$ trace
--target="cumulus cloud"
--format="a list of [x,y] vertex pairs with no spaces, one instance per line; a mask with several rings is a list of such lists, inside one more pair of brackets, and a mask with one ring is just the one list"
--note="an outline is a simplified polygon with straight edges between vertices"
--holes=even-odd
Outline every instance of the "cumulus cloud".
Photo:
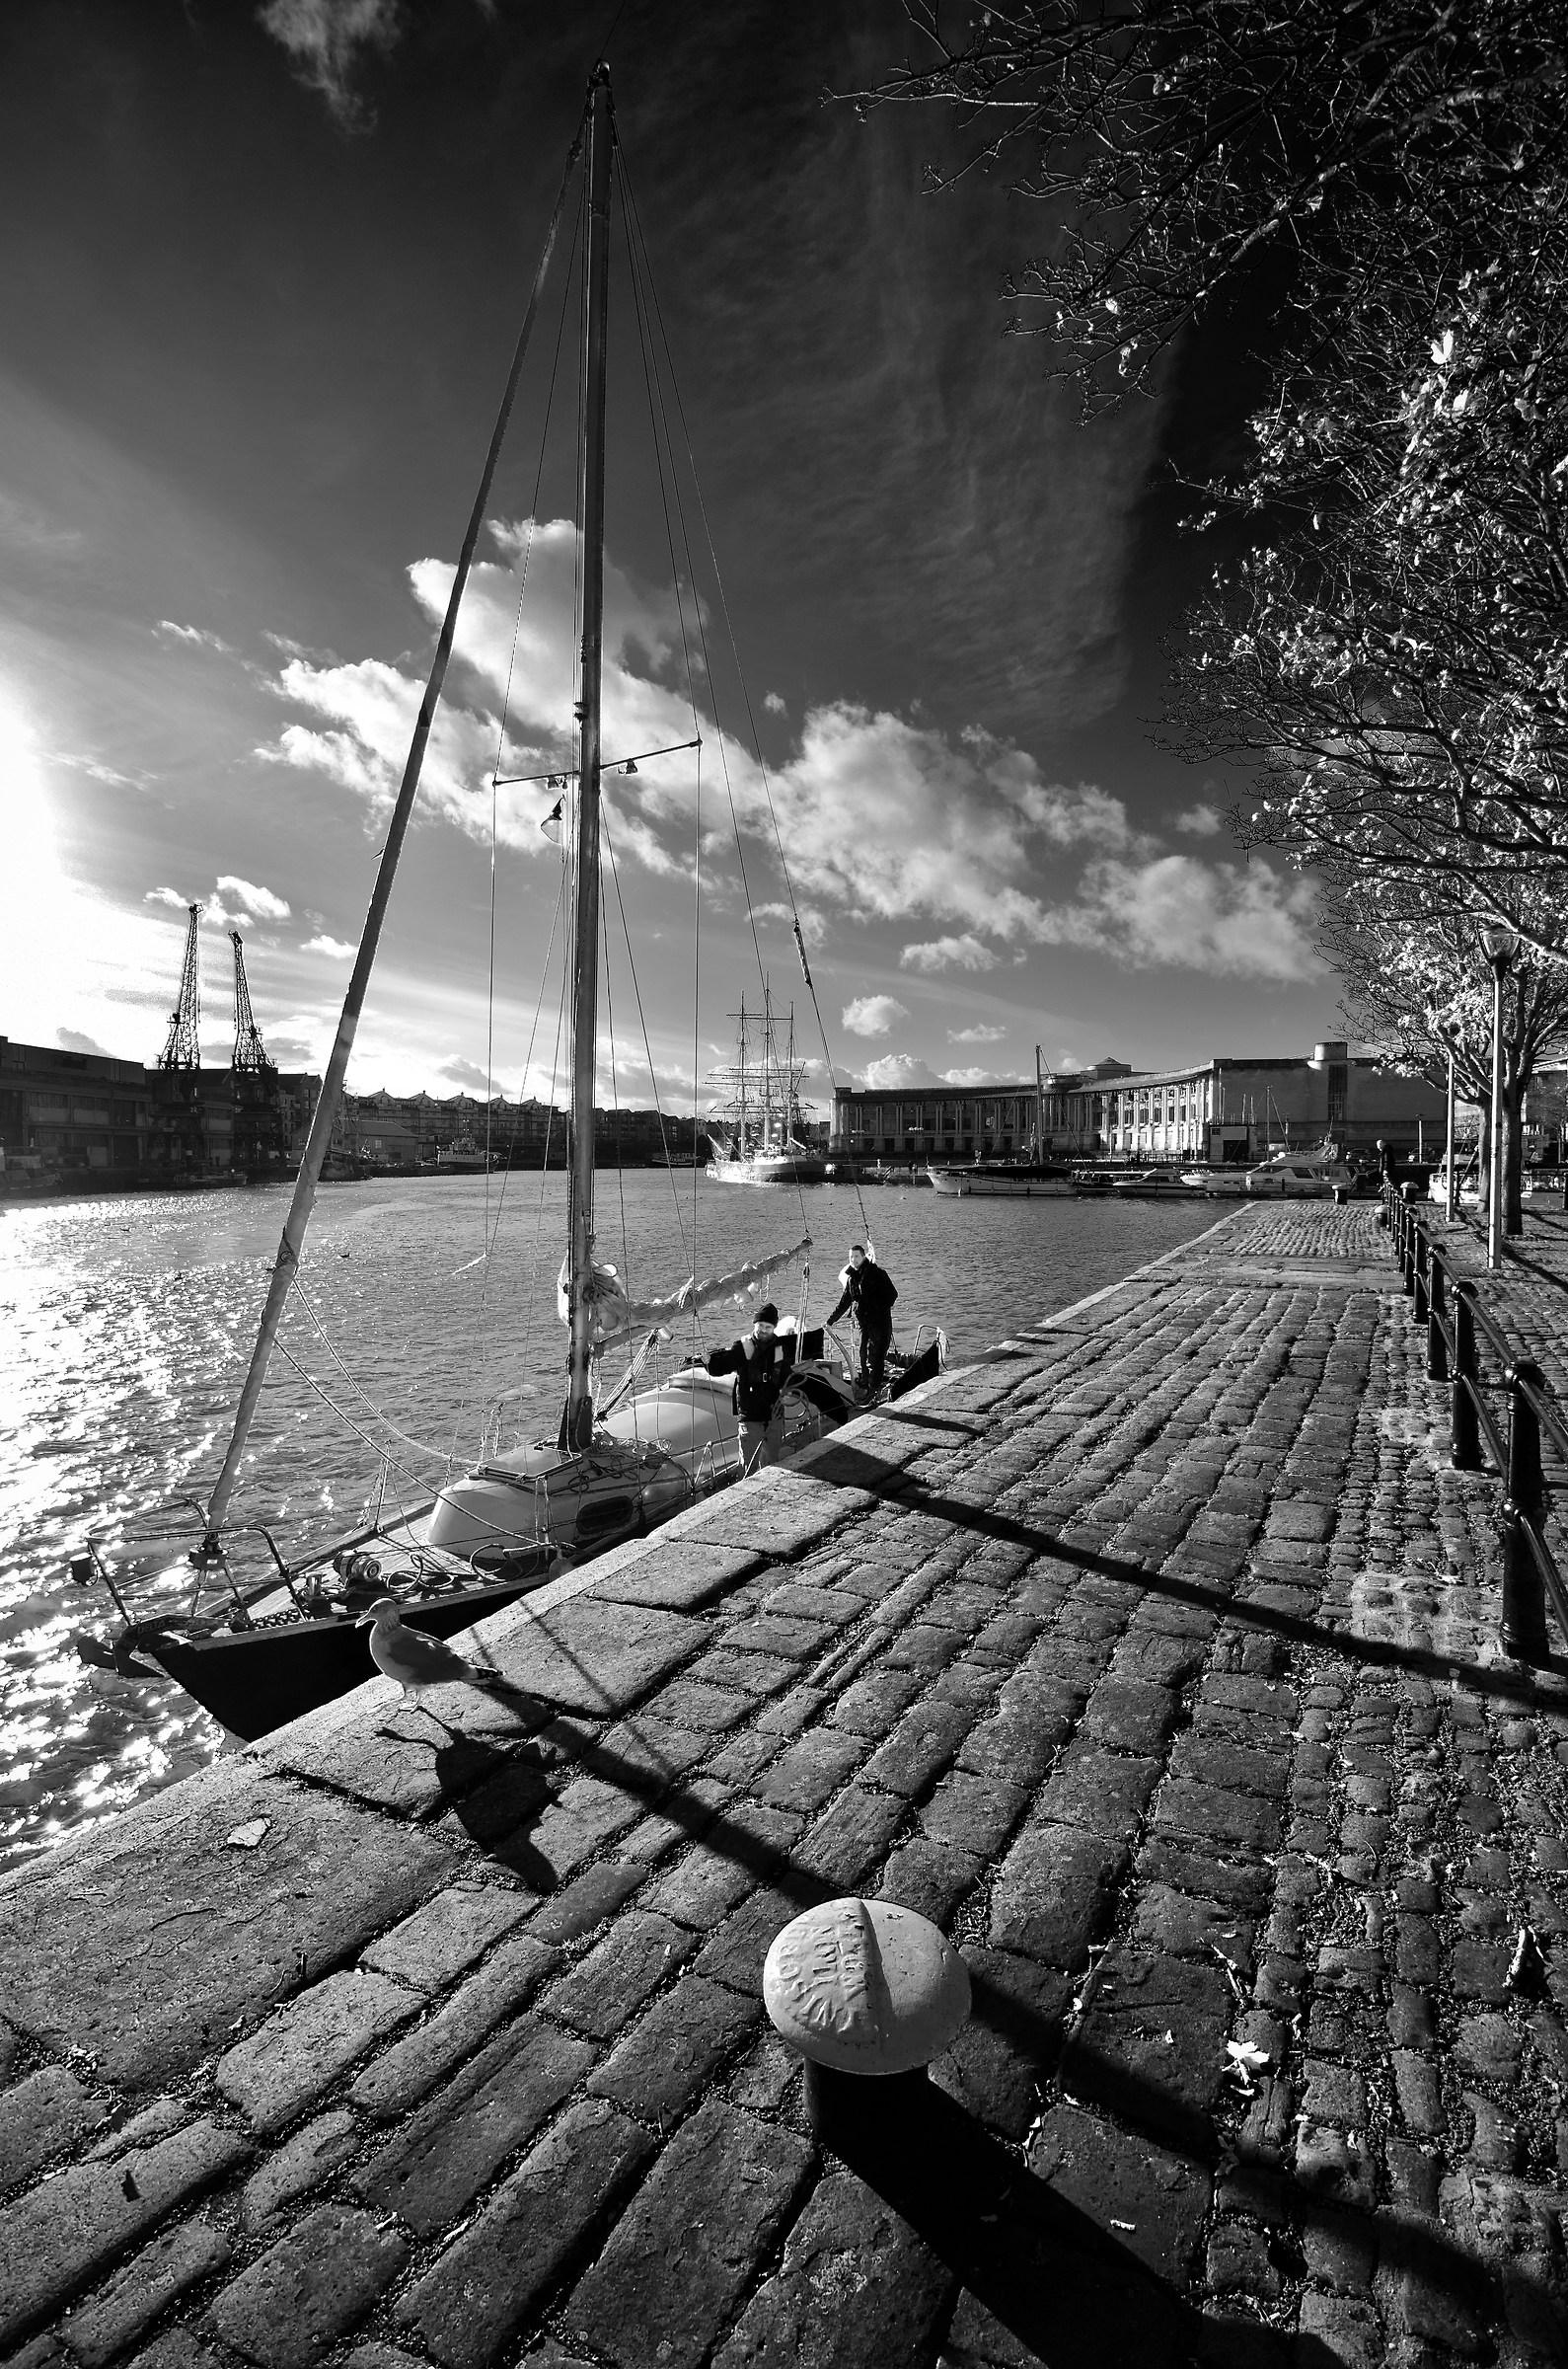
[[969,1089],[998,1082],[995,1070],[975,1067],[962,1069],[952,1069],[941,1073],[942,1082],[961,1089]]
[[264,886],[250,882],[236,876],[220,876],[216,882],[218,897],[231,899],[234,906],[255,920],[280,921],[290,917],[289,903]]
[[224,654],[229,652],[230,646],[214,632],[181,624],[164,618],[155,630],[187,646],[207,648]]
[[909,1018],[908,1010],[896,998],[885,994],[856,998],[844,1008],[842,1014],[842,1025],[852,1033],[871,1037],[886,1036],[896,1023]]
[[765,710],[774,715],[784,716],[788,713],[786,703],[781,694],[771,691],[764,695],[763,704]]
[[905,945],[900,955],[901,966],[929,974],[951,968],[958,968],[976,972],[987,971],[997,967],[1003,957],[973,934],[966,933],[955,936],[947,936],[932,941]]
[[1268,863],[1208,865],[1191,856],[1164,856],[1136,866],[1109,859],[1086,866],[1076,899],[1046,914],[1040,935],[1048,941],[1092,949],[1133,969],[1174,964],[1214,975],[1286,982],[1319,977],[1323,968],[1310,940],[1315,895],[1310,880],[1279,874]]
[[[902,947],[901,965],[913,973],[985,972],[1044,942],[1096,946],[1128,965],[1167,963],[1219,974],[1300,979],[1317,971],[1304,934],[1311,896],[1258,865],[1249,872],[1167,854],[1131,826],[1123,802],[1090,783],[1050,783],[1029,753],[978,727],[951,736],[925,722],[840,700],[807,712],[787,759],[773,772],[773,808],[792,877],[811,914],[936,926]],[[439,712],[423,770],[424,806],[477,839],[488,838],[501,701],[510,683],[502,773],[535,774],[570,764],[576,536],[569,520],[489,524],[496,557],[474,567],[456,643],[455,694]],[[328,774],[383,820],[400,779],[423,685],[401,665],[375,658],[327,662],[289,653],[274,682],[279,697],[302,712],[261,754]],[[606,564],[605,731],[610,748],[655,748],[685,741],[692,731],[674,596],[645,590],[612,561]],[[696,819],[697,762],[686,751],[615,778],[608,831],[619,860],[661,875],[690,875]],[[740,819],[772,837],[762,777],[748,751],[709,727],[705,754],[710,780],[720,755]],[[537,825],[557,794],[531,782],[499,790],[495,818],[502,843],[537,856],[551,849]],[[408,571],[413,597],[432,625],[445,610],[452,567],[426,558]],[[736,883],[709,869],[725,851],[710,805],[704,870],[721,899]],[[515,565],[528,546],[530,593],[514,648]],[[1074,860],[1078,890],[1054,903],[1043,892]]]
[[866,1086],[871,1091],[894,1092],[937,1088],[943,1081],[924,1058],[905,1054],[890,1054],[871,1060],[865,1067]]
[[1004,1040],[1009,1032],[1005,1027],[988,1024],[977,1024],[969,1028],[961,1030],[949,1030],[947,1033],[950,1041],[960,1043],[990,1043]]
[[165,885],[161,885],[145,893],[143,901],[162,904],[185,912],[191,900],[175,888]]
[[62,1027],[56,1030],[56,1040],[63,1049],[102,1056],[107,1055],[108,1049],[94,1037],[82,1032]]
[[367,112],[350,85],[361,58],[367,52],[389,53],[402,32],[400,0],[265,0],[259,13],[263,27],[289,54],[302,81],[322,94],[336,118],[348,128],[368,120]]
[[1222,828],[1222,818],[1216,807],[1209,803],[1200,802],[1176,816],[1174,826],[1177,831],[1192,836],[1213,836]]
[[1076,1051],[1063,1047],[1059,1053],[1058,1066],[1061,1072],[1070,1075],[1080,1073],[1084,1065]]
[[349,960],[356,951],[351,943],[339,940],[321,932],[303,943],[302,952],[322,955],[334,960]]

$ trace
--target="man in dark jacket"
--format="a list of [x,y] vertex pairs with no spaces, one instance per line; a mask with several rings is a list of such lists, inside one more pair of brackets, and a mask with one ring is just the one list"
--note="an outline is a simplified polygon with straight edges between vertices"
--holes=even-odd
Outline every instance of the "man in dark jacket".
[[853,1246],[848,1266],[841,1274],[842,1294],[826,1321],[831,1326],[848,1310],[853,1310],[859,1329],[860,1350],[860,1384],[872,1398],[882,1389],[884,1363],[891,1338],[893,1306],[898,1295],[890,1276],[868,1254],[864,1245]]
[[784,1431],[781,1393],[797,1354],[794,1334],[777,1334],[778,1310],[771,1301],[758,1308],[749,1334],[709,1355],[706,1369],[713,1375],[735,1374],[741,1469],[744,1473],[777,1460]]

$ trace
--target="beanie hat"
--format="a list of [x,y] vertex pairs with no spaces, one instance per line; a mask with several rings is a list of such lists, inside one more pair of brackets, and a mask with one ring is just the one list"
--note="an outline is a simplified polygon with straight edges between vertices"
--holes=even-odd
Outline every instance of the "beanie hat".
[[773,1302],[765,1302],[755,1312],[754,1322],[765,1322],[777,1325],[778,1317],[778,1310]]

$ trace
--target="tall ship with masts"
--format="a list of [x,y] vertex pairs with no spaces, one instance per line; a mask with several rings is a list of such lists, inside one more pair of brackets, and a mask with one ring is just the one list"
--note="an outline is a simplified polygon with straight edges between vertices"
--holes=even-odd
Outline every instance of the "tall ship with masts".
[[796,1053],[793,1005],[776,1007],[770,985],[765,980],[761,1007],[748,1010],[744,994],[739,1013],[731,1016],[738,1024],[736,1065],[712,1074],[711,1083],[721,1090],[707,1122],[711,1154],[706,1172],[714,1181],[759,1185],[818,1184],[827,1181],[828,1167],[824,1153],[807,1140],[809,1124],[801,1095],[807,1064]]
[[[601,1049],[600,946],[610,947],[601,879],[607,865],[619,890],[602,777],[701,747],[703,723],[691,684],[693,739],[604,757],[606,400],[612,199],[621,182],[608,67],[592,75],[463,543],[337,1027],[220,1470],[205,1500],[180,1501],[199,1517],[194,1544],[173,1552],[180,1509],[151,1537],[112,1518],[90,1535],[72,1577],[106,1586],[122,1624],[110,1639],[78,1635],[84,1658],[122,1673],[170,1676],[241,1737],[261,1735],[373,1676],[362,1615],[371,1599],[394,1595],[408,1626],[446,1637],[733,1480],[743,1471],[733,1379],[709,1374],[703,1311],[716,1312],[727,1338],[739,1310],[796,1275],[795,1303],[779,1328],[796,1343],[782,1402],[784,1460],[840,1424],[863,1403],[843,1344],[809,1321],[810,1232],[719,1274],[688,1273],[667,1290],[643,1295],[597,1248],[595,1222],[595,1080]],[[578,399],[579,649],[562,747],[547,774],[503,778],[562,793],[539,826],[561,853],[560,907],[566,918],[561,985],[570,1084],[564,1241],[556,1297],[567,1348],[559,1420],[547,1434],[505,1439],[491,1404],[477,1454],[390,1505],[380,1489],[353,1529],[285,1553],[268,1521],[237,1512],[242,1486],[254,1489],[252,1434],[275,1349],[331,1405],[334,1395],[279,1340],[285,1315],[297,1305],[321,1333],[301,1272],[308,1228],[338,1121],[344,1083],[502,442],[560,226],[571,216],[579,165],[584,231]],[[780,1061],[778,1014],[765,983],[763,1158],[803,1156],[791,1012]],[[367,1380],[323,1335],[350,1429],[382,1455],[382,1479],[413,1455],[434,1455],[373,1402]],[[946,1347],[940,1334],[925,1352],[897,1361],[896,1396],[939,1369]],[[626,209],[633,271],[649,269],[634,208]],[[791,929],[814,1009],[816,996],[797,916]],[[131,1580],[151,1586],[151,1609],[131,1600]],[[648,307],[633,308],[645,338]]]

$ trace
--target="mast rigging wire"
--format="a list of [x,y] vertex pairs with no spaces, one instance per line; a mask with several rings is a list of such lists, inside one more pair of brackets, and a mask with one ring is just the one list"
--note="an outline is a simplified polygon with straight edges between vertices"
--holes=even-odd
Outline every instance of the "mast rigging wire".
[[[806,956],[795,894],[774,803],[769,773],[763,753],[754,711],[713,542],[679,383],[654,280],[629,171],[623,166],[626,209],[635,226],[637,243],[643,259],[651,318],[656,327],[665,361],[705,539],[751,733],[752,747],[760,776],[791,912],[796,949],[816,1018],[830,1083],[830,1091],[836,1104],[837,1088],[836,1073],[814,982]],[[859,1177],[852,1164],[851,1172],[863,1231],[870,1232]],[[699,626],[706,666],[708,657],[706,630],[699,611]],[[720,754],[723,759],[723,737],[719,731]],[[711,668],[708,669],[710,692],[712,688]],[[714,704],[715,727],[718,723],[715,695]],[[726,761],[725,768],[726,788],[729,780]],[[742,859],[742,879],[745,884],[744,864]],[[750,913],[749,888],[746,899]]]
[[460,554],[337,1028],[270,1278],[257,1337],[224,1459],[207,1505],[207,1536],[215,1545],[240,1475],[246,1442],[264,1382],[269,1358],[300,1257],[388,904],[453,646],[462,599],[544,286],[544,282],[583,134],[580,124],[566,163],[497,414]]

